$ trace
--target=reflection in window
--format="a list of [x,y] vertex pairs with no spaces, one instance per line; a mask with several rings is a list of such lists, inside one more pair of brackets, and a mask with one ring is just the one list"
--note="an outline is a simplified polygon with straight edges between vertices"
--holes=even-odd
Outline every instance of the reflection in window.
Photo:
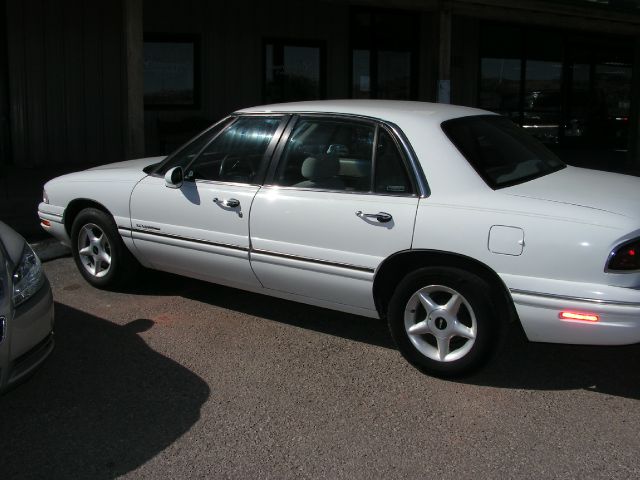
[[525,65],[524,114],[523,127],[530,130],[533,135],[546,143],[558,143],[559,137],[559,127],[562,101],[561,97],[562,63],[553,61],[527,60]]
[[380,51],[378,54],[378,99],[386,99],[409,100],[411,96],[411,52],[407,51]]
[[257,174],[262,172],[265,152],[281,120],[280,118],[253,117],[245,117],[238,120],[213,140],[197,157],[188,169],[185,178],[190,179],[199,179],[243,183],[254,183]]
[[352,68],[351,98],[370,98],[407,100],[417,98],[417,66],[419,38],[419,19],[416,15],[402,11],[354,8],[351,17]]
[[292,45],[277,41],[265,43],[265,88],[264,95],[266,103],[321,99],[323,95],[322,61],[323,47],[319,45]]
[[598,137],[598,142],[612,145],[618,149],[626,149],[628,135],[631,98],[631,88],[632,70],[631,65],[615,62],[595,65],[595,76],[594,80],[595,88],[594,96],[596,117]]
[[370,50],[353,50],[353,73],[352,97],[356,99],[366,99],[371,98],[370,54]]
[[627,148],[629,111],[632,79],[631,64],[634,53],[627,43],[610,37],[587,38],[557,31],[486,22],[482,26],[480,50],[481,64],[479,91],[479,107],[506,115],[539,139],[548,144],[569,145],[575,147],[596,146],[621,150]]
[[497,58],[482,58],[481,63],[481,75],[480,106],[486,109],[497,112],[515,119],[519,116],[519,104],[521,72],[521,63],[520,59]]
[[412,186],[406,169],[404,165],[402,156],[397,146],[387,131],[380,128],[376,151],[375,174],[375,192],[386,194],[405,194],[412,193]]
[[180,166],[185,169],[204,147],[214,138],[232,121],[228,119],[221,122],[204,132],[190,142],[183,146],[175,153],[166,160],[159,172],[164,175],[168,170],[174,167]]
[[143,48],[144,66],[144,102],[146,107],[179,107],[195,106],[198,100],[196,67],[197,57],[197,38],[171,40],[170,36],[165,39],[146,36]]
[[572,140],[583,137],[587,131],[589,118],[589,104],[591,103],[590,88],[590,65],[583,63],[576,63],[570,66],[571,82],[571,87],[569,90],[569,98],[568,121],[565,122],[564,131],[564,136]]

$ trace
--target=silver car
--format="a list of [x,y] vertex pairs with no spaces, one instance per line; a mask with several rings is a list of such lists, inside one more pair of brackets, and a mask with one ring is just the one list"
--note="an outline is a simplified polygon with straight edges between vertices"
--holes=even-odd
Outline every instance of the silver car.
[[54,321],[53,299],[49,283],[44,273],[40,260],[25,240],[18,234],[4,223],[0,221],[0,392],[22,380],[44,361],[52,351],[54,347],[53,331]]

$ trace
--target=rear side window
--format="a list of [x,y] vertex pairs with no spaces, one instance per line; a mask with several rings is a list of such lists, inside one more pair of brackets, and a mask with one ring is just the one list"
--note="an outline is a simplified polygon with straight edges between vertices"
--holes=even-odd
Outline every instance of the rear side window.
[[443,131],[488,185],[494,189],[502,188],[525,182],[563,169],[567,166],[554,154],[532,136],[506,118],[492,115],[463,117],[442,122]]
[[346,118],[301,117],[297,122],[282,153],[274,180],[275,185],[312,189],[353,192],[372,192],[389,195],[412,195],[414,190],[404,163],[404,159],[391,135],[382,127],[370,122]]
[[408,194],[412,193],[412,186],[400,152],[391,135],[382,127],[379,131],[376,153],[375,164],[375,192],[385,194]]
[[375,131],[375,125],[349,120],[313,118],[301,118],[296,125],[283,152],[276,176],[276,185],[333,190],[362,191],[369,192],[371,185],[372,156]]

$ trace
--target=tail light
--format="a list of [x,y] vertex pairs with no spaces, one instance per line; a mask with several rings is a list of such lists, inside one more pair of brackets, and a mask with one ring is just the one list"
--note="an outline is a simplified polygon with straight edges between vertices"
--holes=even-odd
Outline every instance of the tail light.
[[640,240],[638,239],[629,242],[618,247],[611,253],[608,264],[607,269],[611,271],[625,271],[640,270]]

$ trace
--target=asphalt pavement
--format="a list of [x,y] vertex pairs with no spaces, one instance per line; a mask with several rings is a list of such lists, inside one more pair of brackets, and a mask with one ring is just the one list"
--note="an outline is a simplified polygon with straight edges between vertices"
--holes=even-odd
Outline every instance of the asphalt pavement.
[[640,473],[640,346],[608,348],[530,344],[513,328],[504,352],[481,372],[456,382],[427,377],[406,363],[394,347],[383,322],[335,312],[160,273],[148,273],[139,278],[137,287],[122,293],[95,290],[83,281],[69,257],[45,263],[56,301],[56,351],[33,377],[0,399],[0,479],[21,478],[239,478],[363,478],[637,478]]

